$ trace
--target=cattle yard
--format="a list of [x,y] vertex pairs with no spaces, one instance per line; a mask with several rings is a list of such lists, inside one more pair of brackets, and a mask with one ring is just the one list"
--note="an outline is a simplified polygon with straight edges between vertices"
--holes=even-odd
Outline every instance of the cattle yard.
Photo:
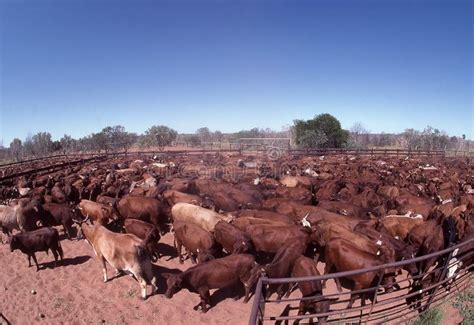
[[[159,323],[253,324],[276,323],[313,318],[321,323],[404,323],[471,286],[474,239],[474,166],[471,157],[446,157],[442,152],[368,151],[261,152],[217,151],[136,152],[126,154],[58,156],[0,167],[0,225],[4,234],[0,248],[0,323],[110,323],[114,324]],[[21,230],[27,238],[36,227],[53,227],[59,231],[64,258],[57,263],[31,238],[16,240],[36,251],[40,269],[28,267],[27,257],[18,250],[11,252],[12,240]],[[133,273],[139,280],[149,267],[151,274],[144,277],[148,285],[157,284],[156,293],[145,286],[147,300],[140,301],[144,286],[127,274],[113,275],[113,268]],[[108,280],[104,284],[101,256],[108,262]],[[249,302],[242,303],[248,290],[253,294]],[[8,212],[16,218],[13,223],[6,223]],[[178,254],[182,245],[187,254]]]

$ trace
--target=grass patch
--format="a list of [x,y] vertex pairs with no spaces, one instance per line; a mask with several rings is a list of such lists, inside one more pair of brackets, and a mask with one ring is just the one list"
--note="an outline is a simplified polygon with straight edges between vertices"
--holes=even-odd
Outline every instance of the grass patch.
[[457,295],[452,304],[455,308],[459,310],[459,312],[464,319],[462,324],[474,324],[474,293],[469,291],[465,291]]
[[409,323],[411,325],[440,325],[443,317],[442,313],[439,309],[435,308],[428,310],[422,314],[415,320]]

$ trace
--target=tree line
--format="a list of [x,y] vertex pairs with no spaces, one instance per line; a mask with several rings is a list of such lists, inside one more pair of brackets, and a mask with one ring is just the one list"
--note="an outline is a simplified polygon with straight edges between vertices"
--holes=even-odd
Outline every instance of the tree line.
[[198,128],[194,134],[179,134],[176,130],[164,125],[154,125],[147,129],[143,134],[139,134],[127,131],[124,126],[118,125],[105,127],[99,132],[90,134],[76,139],[66,134],[58,140],[53,140],[50,132],[39,132],[22,140],[18,138],[13,139],[8,148],[0,148],[0,161],[18,161],[33,157],[42,157],[56,153],[95,152],[129,151],[134,146],[144,149],[149,148],[157,148],[161,150],[168,146],[182,143],[193,146],[200,146],[206,143],[233,143],[245,138],[291,138],[292,145],[301,148],[364,148],[383,147],[402,148],[414,150],[468,150],[474,146],[464,135],[460,137],[450,136],[443,131],[429,126],[422,130],[407,129],[401,134],[371,134],[360,122],[356,123],[348,130],[343,129],[338,119],[330,114],[325,113],[317,115],[312,119],[306,120],[295,120],[291,126],[282,131],[276,131],[268,128],[264,129],[258,128],[243,130],[233,133],[224,133],[218,130],[212,131],[207,127]]

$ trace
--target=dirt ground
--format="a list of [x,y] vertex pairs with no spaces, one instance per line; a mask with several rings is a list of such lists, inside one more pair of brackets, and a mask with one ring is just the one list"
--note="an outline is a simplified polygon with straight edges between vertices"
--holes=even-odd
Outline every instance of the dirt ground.
[[[160,240],[161,250],[166,255],[156,263],[154,270],[158,277],[158,293],[144,301],[139,299],[139,284],[127,274],[113,279],[113,270],[108,267],[109,282],[103,283],[101,269],[91,247],[86,241],[62,240],[65,257],[63,263],[53,268],[53,256],[42,253],[37,254],[38,261],[42,267],[38,273],[35,267],[28,267],[27,257],[18,251],[11,253],[8,245],[0,245],[0,313],[5,319],[0,319],[2,325],[6,318],[12,324],[30,324],[34,323],[53,324],[171,324],[247,324],[252,306],[253,297],[248,304],[244,304],[242,296],[237,302],[233,298],[236,292],[244,292],[238,287],[211,291],[213,302],[217,304],[205,314],[192,309],[199,303],[199,295],[183,290],[170,299],[165,298],[166,283],[161,274],[165,272],[175,272],[189,268],[192,264],[188,259],[183,265],[179,264],[172,246],[172,235],[168,233]],[[462,319],[457,310],[446,303],[443,307],[444,319],[442,324],[458,324]],[[287,305],[283,303],[277,304],[273,303],[266,306],[265,315],[282,315]],[[334,280],[329,280],[324,291],[326,294],[336,292]],[[296,290],[289,298],[300,298],[300,293]],[[324,266],[319,262],[318,269],[323,273]],[[297,310],[292,310],[290,314],[296,314]],[[354,307],[360,306],[358,300]]]
[[[213,291],[212,299],[218,304],[205,314],[192,310],[199,302],[199,295],[183,290],[169,300],[163,295],[166,288],[165,279],[159,274],[187,269],[192,265],[189,259],[181,266],[176,258],[169,260],[169,255],[156,262],[155,272],[158,276],[158,294],[150,297],[145,302],[139,299],[139,284],[131,277],[126,275],[111,279],[103,284],[101,267],[95,257],[91,246],[85,241],[65,240],[61,241],[65,254],[64,262],[53,269],[53,254],[37,253],[38,262],[43,266],[38,273],[35,267],[28,267],[27,257],[18,251],[11,253],[8,245],[0,245],[0,313],[13,324],[29,324],[33,323],[56,324],[98,324],[104,321],[108,324],[185,324],[189,323],[210,324],[247,324],[253,299],[247,304],[243,304],[243,298],[233,301],[233,293],[239,288]],[[161,241],[162,252],[175,257],[171,234],[166,234]],[[113,269],[108,268],[109,278],[113,276]],[[283,308],[277,307],[274,313]],[[148,292],[152,291],[150,286]]]

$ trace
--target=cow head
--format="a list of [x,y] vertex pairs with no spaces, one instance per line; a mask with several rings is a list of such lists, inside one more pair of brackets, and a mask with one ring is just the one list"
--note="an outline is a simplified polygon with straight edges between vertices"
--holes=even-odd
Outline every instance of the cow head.
[[215,259],[215,258],[211,253],[211,252],[207,250],[205,251],[200,251],[198,248],[197,253],[197,259],[199,263],[203,263]]
[[162,276],[166,279],[167,283],[167,290],[165,294],[165,295],[168,299],[172,298],[175,293],[179,292],[182,288],[182,272],[181,274],[163,273]]
[[[416,252],[413,246],[409,245],[407,245],[402,254],[401,261],[410,260],[415,258],[416,256]],[[419,273],[418,272],[418,268],[416,264],[417,263],[410,263],[403,266],[403,268],[407,271],[409,275],[414,276]]]
[[246,282],[245,286],[251,288],[253,287],[261,276],[266,276],[266,268],[263,266],[257,263],[255,263],[254,267],[251,269],[249,278],[248,279]]
[[312,229],[311,240],[320,246],[323,247],[326,245],[326,242],[325,242],[323,229],[315,225],[311,227],[311,231]]
[[234,244],[234,249],[233,253],[238,254],[243,254],[247,253],[252,254],[256,251],[255,250],[252,243],[249,239],[244,238],[242,241],[239,241]]

